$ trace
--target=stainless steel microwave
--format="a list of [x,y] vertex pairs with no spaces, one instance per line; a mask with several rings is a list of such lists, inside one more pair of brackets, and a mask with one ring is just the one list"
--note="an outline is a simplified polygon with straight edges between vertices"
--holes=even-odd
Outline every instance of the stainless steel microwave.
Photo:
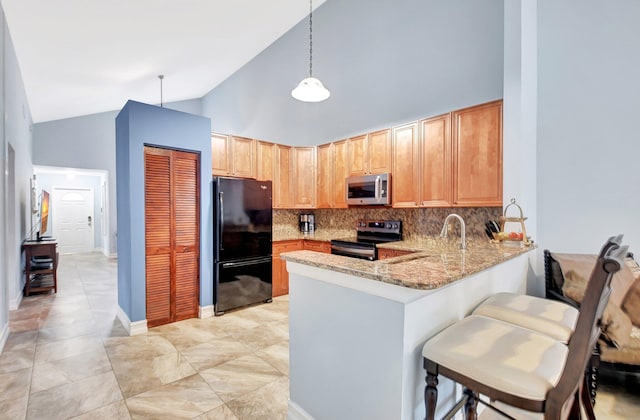
[[346,180],[347,205],[391,205],[391,174],[387,173],[362,176],[348,177]]

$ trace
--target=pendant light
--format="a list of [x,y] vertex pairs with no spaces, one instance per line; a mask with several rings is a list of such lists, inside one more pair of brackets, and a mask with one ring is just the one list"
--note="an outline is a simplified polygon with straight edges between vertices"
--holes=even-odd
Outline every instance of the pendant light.
[[312,76],[312,0],[310,0],[309,27],[309,77],[303,79],[296,88],[292,90],[291,95],[296,99],[305,102],[318,102],[326,100],[330,96],[330,92],[324,87],[321,81]]

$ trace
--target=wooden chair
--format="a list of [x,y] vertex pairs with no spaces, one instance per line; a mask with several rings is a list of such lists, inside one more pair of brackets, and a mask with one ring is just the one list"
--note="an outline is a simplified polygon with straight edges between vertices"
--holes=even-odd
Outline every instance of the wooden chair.
[[465,389],[463,399],[453,407],[447,416],[464,406],[467,418],[475,419],[479,393],[485,395],[492,401],[498,401],[524,410],[543,413],[546,419],[580,418],[580,402],[588,396],[581,386],[583,374],[600,332],[599,322],[609,297],[611,276],[619,269],[627,249],[619,245],[621,237],[609,239],[603,247],[591,276],[574,330],[567,345],[545,334],[503,321],[479,315],[472,315],[447,328],[429,340],[423,347],[424,367],[426,371],[425,404],[427,419],[434,419],[437,400],[438,374],[443,375],[462,385]]
[[[549,251],[545,251],[545,270],[546,298],[513,293],[499,293],[489,297],[474,309],[473,314],[501,320],[540,332],[566,344],[570,339],[574,331],[579,312],[579,303],[563,296],[559,297],[556,289],[548,287],[550,280],[548,262]],[[593,410],[596,393],[595,374],[599,364],[599,353],[596,345],[591,357],[585,373],[585,383],[590,395],[590,403],[586,408],[588,417],[595,417]],[[623,235],[610,238],[599,253],[604,254],[610,247],[615,245],[620,246]],[[561,294],[561,285],[559,289]]]

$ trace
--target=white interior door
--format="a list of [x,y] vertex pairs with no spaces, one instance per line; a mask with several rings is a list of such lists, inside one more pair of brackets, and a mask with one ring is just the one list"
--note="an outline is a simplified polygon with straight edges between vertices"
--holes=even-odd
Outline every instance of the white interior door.
[[59,252],[64,254],[90,252],[94,250],[94,210],[93,189],[89,188],[63,188],[53,187],[52,203],[53,235],[58,242],[58,246]]

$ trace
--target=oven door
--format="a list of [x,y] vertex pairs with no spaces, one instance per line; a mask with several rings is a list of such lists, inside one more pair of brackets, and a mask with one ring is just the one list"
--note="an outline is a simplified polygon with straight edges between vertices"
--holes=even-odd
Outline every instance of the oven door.
[[350,241],[331,240],[331,254],[340,255],[350,257],[365,259],[372,261],[377,259],[377,249],[375,244],[370,243],[348,242]]

